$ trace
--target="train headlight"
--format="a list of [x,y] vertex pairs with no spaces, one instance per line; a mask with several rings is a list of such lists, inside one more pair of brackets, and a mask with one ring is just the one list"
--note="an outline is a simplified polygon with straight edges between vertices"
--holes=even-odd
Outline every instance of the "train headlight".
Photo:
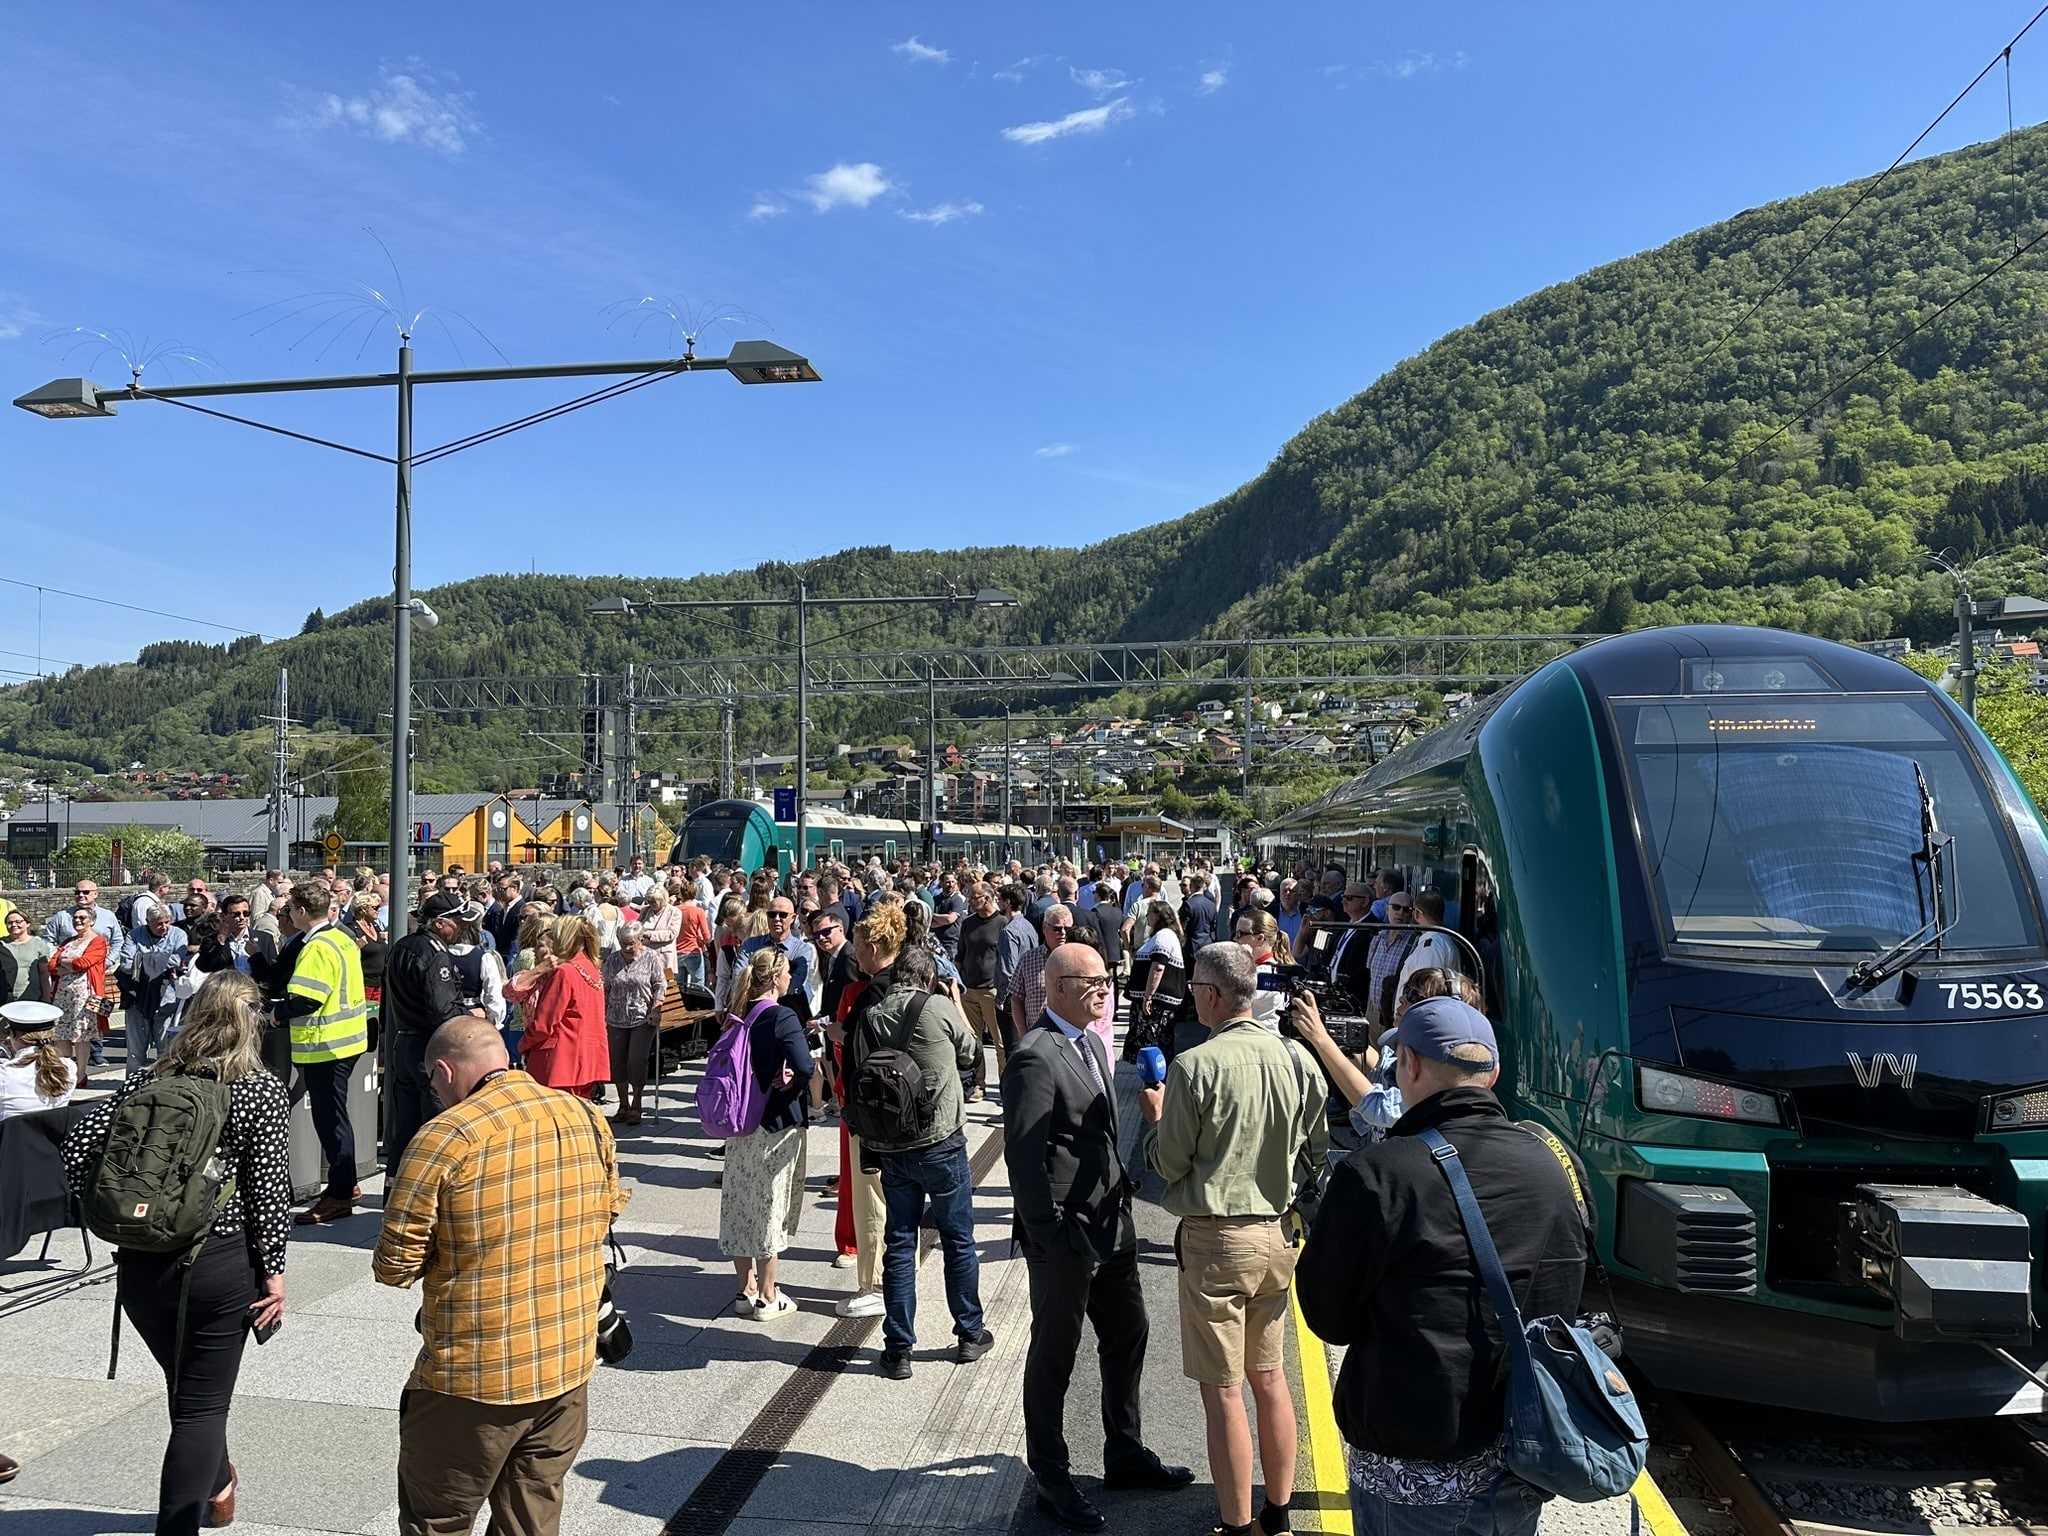
[[2036,1129],[2048,1125],[2048,1090],[2038,1089],[2033,1091],[2000,1097],[1991,1101],[1988,1126],[1991,1131],[2015,1131]]
[[1652,1112],[1779,1127],[1785,1124],[1782,1106],[1775,1094],[1654,1067],[1638,1065],[1638,1096],[1641,1107]]

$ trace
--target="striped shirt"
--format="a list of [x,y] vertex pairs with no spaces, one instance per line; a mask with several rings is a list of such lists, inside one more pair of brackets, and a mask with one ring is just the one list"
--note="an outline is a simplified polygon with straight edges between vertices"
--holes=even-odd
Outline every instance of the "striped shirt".
[[597,1318],[608,1226],[625,1205],[610,1128],[589,1104],[509,1070],[426,1123],[408,1145],[388,1196],[372,1266],[378,1282],[402,1288],[423,1279],[422,1346],[408,1386],[487,1403],[522,1404],[552,1399],[586,1382],[594,1371]]

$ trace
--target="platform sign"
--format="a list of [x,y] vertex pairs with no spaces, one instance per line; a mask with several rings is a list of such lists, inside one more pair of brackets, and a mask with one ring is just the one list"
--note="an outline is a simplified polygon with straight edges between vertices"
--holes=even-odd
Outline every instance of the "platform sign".
[[7,824],[7,843],[9,859],[18,862],[30,860],[47,861],[57,850],[59,826],[53,821],[34,822],[17,820]]
[[338,830],[331,829],[324,835],[323,846],[330,857],[338,859],[342,855],[345,844],[345,840]]
[[779,823],[794,823],[796,819],[797,805],[796,798],[797,790],[793,787],[773,789],[773,819]]

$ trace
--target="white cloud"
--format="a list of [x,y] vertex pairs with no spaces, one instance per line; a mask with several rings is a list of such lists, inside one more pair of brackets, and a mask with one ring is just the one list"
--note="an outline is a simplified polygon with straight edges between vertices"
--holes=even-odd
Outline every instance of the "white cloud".
[[1025,144],[1038,144],[1075,134],[1099,132],[1114,123],[1135,115],[1126,98],[1119,98],[1101,106],[1072,112],[1057,120],[1028,123],[1002,129],[1002,136],[1013,142]]
[[993,72],[993,78],[1014,83],[1021,83],[1029,69],[1045,62],[1049,56],[1045,55],[1027,56],[1004,68]]
[[19,339],[28,327],[37,323],[42,319],[27,303],[21,295],[0,290],[0,341],[9,341]]
[[944,65],[949,63],[951,57],[948,51],[923,44],[915,35],[904,41],[893,45],[891,49],[912,63],[930,62]]
[[980,214],[985,210],[979,202],[956,203],[952,202],[942,202],[927,210],[899,210],[900,217],[937,226]]
[[840,205],[861,208],[894,189],[891,183],[877,164],[870,162],[851,164],[840,162],[827,171],[807,178],[808,190],[800,193],[820,214]]
[[1227,83],[1228,75],[1227,67],[1219,67],[1205,72],[1199,77],[1198,90],[1203,94],[1212,93],[1220,89]]
[[417,143],[450,157],[461,155],[472,141],[482,136],[483,124],[471,105],[473,98],[469,92],[443,87],[437,77],[412,59],[403,71],[383,65],[380,85],[353,96],[326,93],[313,99],[297,119],[300,126],[348,128],[387,143]]
[[747,217],[756,220],[762,220],[778,216],[787,211],[786,205],[769,197],[758,197],[749,210]]
[[1114,95],[1127,89],[1132,82],[1123,71],[1115,69],[1080,69],[1070,67],[1070,74],[1075,82],[1098,99]]
[[1391,60],[1376,60],[1366,65],[1338,64],[1325,66],[1321,71],[1325,77],[1339,79],[1341,87],[1353,80],[1381,79],[1398,81],[1447,70],[1463,70],[1468,58],[1462,51],[1444,54],[1422,51],[1411,51]]
[[1056,442],[1041,447],[1036,450],[1036,455],[1042,458],[1050,459],[1063,457],[1073,454],[1076,450],[1075,445],[1063,442]]

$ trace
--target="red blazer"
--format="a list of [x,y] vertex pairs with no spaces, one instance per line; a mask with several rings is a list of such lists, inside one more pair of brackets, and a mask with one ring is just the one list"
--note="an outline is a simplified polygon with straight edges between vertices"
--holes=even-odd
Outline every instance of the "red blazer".
[[519,1044],[525,1070],[538,1081],[553,1088],[576,1090],[610,1079],[610,1064],[602,982],[593,964],[580,954],[558,964],[535,985],[532,1018]]

